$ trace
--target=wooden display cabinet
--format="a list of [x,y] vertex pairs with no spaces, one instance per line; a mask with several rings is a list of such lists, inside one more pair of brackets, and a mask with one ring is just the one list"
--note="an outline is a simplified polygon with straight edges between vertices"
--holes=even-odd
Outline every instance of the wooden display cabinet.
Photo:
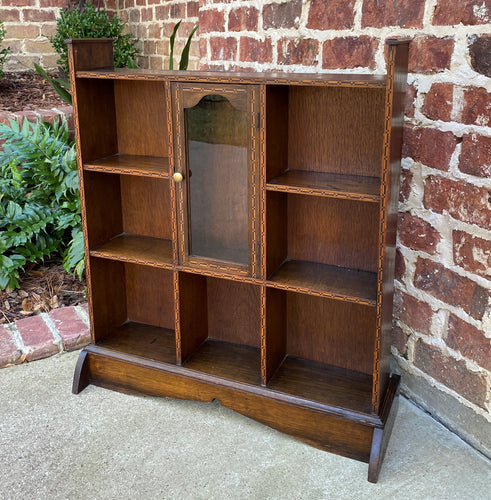
[[92,341],[81,353],[75,372],[73,391],[78,394],[88,383],[121,391],[206,401],[217,399],[225,406],[322,449],[369,463],[368,480],[376,481],[397,408],[399,376],[390,374],[390,340],[403,108],[406,81],[408,41],[388,40],[387,75],[355,74],[219,73],[112,69],[112,41],[88,39],[68,42],[74,105],[87,268]]

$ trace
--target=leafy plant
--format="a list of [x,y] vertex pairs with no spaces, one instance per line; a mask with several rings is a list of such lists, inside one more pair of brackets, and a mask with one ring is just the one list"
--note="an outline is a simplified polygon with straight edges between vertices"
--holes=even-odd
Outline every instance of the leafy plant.
[[72,97],[70,93],[70,83],[67,81],[60,78],[54,78],[50,77],[47,73],[42,67],[35,63],[34,62],[34,66],[37,73],[49,82],[58,94],[67,104],[72,105]]
[[[0,50],[0,78],[4,76],[3,67],[4,64],[10,51],[10,47],[4,47],[4,48]],[[2,20],[0,20],[0,44],[2,43],[5,37],[6,33]]]
[[0,139],[5,141],[0,158],[0,289],[17,287],[20,273],[27,262],[34,262],[53,254],[62,255],[65,269],[81,277],[84,269],[83,240],[82,234],[75,147],[65,122],[56,122],[52,125],[40,122],[31,123],[25,119],[21,127],[16,121],[10,120],[8,125],[0,124]]
[[57,20],[57,33],[49,40],[60,57],[57,62],[65,74],[68,74],[68,58],[65,40],[72,38],[112,38],[114,50],[114,67],[137,67],[133,59],[140,50],[135,46],[138,41],[131,33],[122,34],[125,24],[116,16],[110,17],[107,11],[96,6],[90,2],[85,2],[80,8],[62,9]]
[[[189,36],[185,45],[182,52],[179,66],[179,70],[186,70],[188,66],[190,45],[192,38],[199,26],[195,25]],[[170,54],[169,69],[173,71],[173,64],[174,46],[175,38],[182,19],[175,24],[169,43],[170,43]]]

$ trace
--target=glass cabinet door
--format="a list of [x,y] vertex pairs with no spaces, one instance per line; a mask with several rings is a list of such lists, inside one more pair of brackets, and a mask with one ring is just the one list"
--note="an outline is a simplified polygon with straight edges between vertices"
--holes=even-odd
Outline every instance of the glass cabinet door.
[[257,215],[256,198],[258,177],[257,168],[257,90],[256,86],[226,86],[177,84],[173,88],[174,104],[174,124],[182,129],[174,134],[176,141],[175,181],[178,207],[180,263],[223,270],[229,269],[233,273],[255,275],[258,257],[254,252],[258,235],[256,229]]

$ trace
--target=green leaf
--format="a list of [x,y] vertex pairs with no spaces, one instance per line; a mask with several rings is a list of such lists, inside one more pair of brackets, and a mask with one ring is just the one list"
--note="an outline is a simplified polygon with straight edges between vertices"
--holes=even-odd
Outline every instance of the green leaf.
[[189,54],[190,46],[192,38],[199,26],[197,25],[196,24],[188,38],[185,46],[182,52],[181,57],[179,68],[179,70],[186,70],[188,66]]
[[177,31],[182,21],[183,20],[179,20],[175,25],[173,31],[173,32],[170,38],[170,55],[169,66],[169,70],[173,70],[173,61],[174,43]]

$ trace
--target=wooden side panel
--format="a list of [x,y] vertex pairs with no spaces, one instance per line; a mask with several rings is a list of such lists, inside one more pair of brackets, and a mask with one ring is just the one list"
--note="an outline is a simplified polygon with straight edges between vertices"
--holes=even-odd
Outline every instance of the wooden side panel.
[[340,88],[291,86],[289,97],[289,122],[288,151],[289,169],[294,170],[302,170],[380,177],[380,158],[383,142],[384,120],[383,116],[384,102],[384,91],[379,89],[357,88]]
[[266,179],[268,181],[280,174],[288,168],[288,105],[289,86],[267,86],[266,91]]
[[255,285],[208,277],[207,282],[208,326],[208,337],[223,341],[255,347],[260,347],[260,310],[259,287]]
[[90,258],[90,263],[92,280],[91,285],[90,309],[92,329],[92,340],[94,343],[100,340],[128,319],[126,306],[127,302],[126,297],[125,268],[124,263],[95,258]]
[[127,263],[125,265],[126,287],[126,292],[128,319],[132,321],[144,323],[150,325],[174,330],[174,304],[172,271]]
[[263,383],[267,384],[276,371],[287,354],[287,312],[286,293],[282,291],[273,289],[266,289],[266,324],[265,351],[262,356],[265,356],[265,369],[263,375]]
[[85,224],[85,232],[84,234],[89,250],[99,245],[119,234],[123,231],[123,222],[121,210],[121,202],[120,179],[117,175],[85,171],[82,175],[85,195],[85,207],[82,214]]
[[156,179],[132,176],[121,176],[121,207],[124,231],[128,233],[171,240],[172,235],[171,210],[170,191],[169,180],[165,179]]
[[129,81],[116,80],[114,84],[117,123],[118,149],[120,153],[128,154],[166,157],[168,153],[168,136],[166,111],[165,90],[163,82]]
[[373,410],[378,412],[381,402],[381,395],[385,393],[390,373],[390,352],[392,321],[395,259],[398,205],[400,178],[400,168],[404,111],[404,102],[406,90],[408,50],[408,42],[389,45],[388,79],[386,95],[386,124],[382,162],[382,173],[379,253],[378,280],[378,289],[377,332],[374,348],[374,363]]
[[373,272],[377,272],[378,231],[377,233],[378,208],[376,204],[311,196],[293,195],[288,195],[288,257],[292,259],[309,261]]
[[287,195],[282,193],[268,192],[266,196],[266,247],[265,251],[266,255],[266,277],[268,277],[277,270],[287,257],[287,247],[288,243],[287,236],[287,230],[288,226],[287,221]]
[[372,348],[374,340],[376,321],[375,308],[351,303],[346,303],[308,295],[287,292],[287,354],[359,372],[371,374],[372,370]]
[[178,279],[179,299],[179,324],[180,338],[178,341],[181,350],[177,354],[178,364],[182,364],[208,336],[207,296],[206,277],[187,273],[179,273]]

